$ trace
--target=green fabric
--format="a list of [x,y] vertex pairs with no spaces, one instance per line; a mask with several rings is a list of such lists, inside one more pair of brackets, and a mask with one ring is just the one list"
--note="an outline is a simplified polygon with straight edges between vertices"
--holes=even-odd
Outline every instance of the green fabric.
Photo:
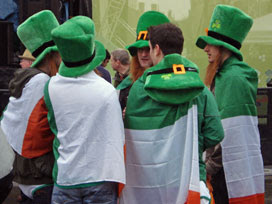
[[48,110],[48,114],[47,116],[51,131],[54,133],[55,137],[53,143],[53,151],[55,159],[55,161],[52,174],[53,179],[56,184],[57,179],[58,171],[57,161],[59,157],[59,154],[58,149],[60,145],[60,143],[57,137],[58,131],[56,124],[53,108],[50,99],[48,89],[48,87],[50,80],[46,83],[44,90],[44,99],[46,106]]
[[215,93],[216,99],[222,120],[223,119],[242,115],[251,116],[257,116],[256,103],[256,99],[258,80],[258,76],[256,71],[245,63],[240,61],[234,55],[226,60],[222,66],[219,70],[215,77]]
[[[66,77],[75,77],[83,75],[91,71],[101,64],[105,57],[106,53],[103,44],[98,41],[95,41],[95,26],[93,22],[90,18],[83,16],[76,16],[63,24],[52,31],[52,37],[54,41],[57,46],[63,61],[59,68],[59,74]],[[88,62],[82,65],[74,67],[67,67],[63,62],[72,62],[74,63],[83,61],[90,58],[94,53],[94,57],[91,62]]]
[[132,85],[132,83],[133,83],[131,78],[130,75],[126,77],[116,88],[117,90],[121,90],[126,88]]
[[[232,39],[237,41],[242,44],[248,33],[253,23],[252,18],[245,13],[239,9],[235,7],[226,5],[217,5],[214,10],[211,18],[210,23],[208,30],[228,37]],[[226,42],[216,39],[210,36],[200,36],[197,40],[196,45],[202,49],[208,44],[218,46],[222,46],[228,49],[237,55],[238,59],[243,60],[243,57],[240,50]]]
[[168,23],[170,22],[168,18],[164,14],[157,11],[147,11],[139,18],[136,31],[136,42],[126,47],[126,49],[128,49],[131,55],[134,56],[137,54],[137,48],[148,47],[149,47],[147,39],[143,40],[138,39],[138,36],[141,31],[147,31],[147,30],[150,26],[154,26],[159,25],[164,23]]
[[[26,20],[26,21],[19,25],[17,30],[17,34],[19,38],[26,48],[32,53],[44,44],[44,43],[52,41],[51,32],[53,29],[59,26],[59,24],[54,14],[49,10],[43,10],[33,15]],[[48,53],[54,50],[54,51],[58,50],[56,48],[48,47],[42,51],[42,53],[37,56],[35,61],[33,62],[31,67],[35,67],[46,55]]]
[[[146,74],[151,68],[150,68],[133,84],[128,97],[126,112],[124,123],[126,129],[145,130],[157,129],[172,125],[183,116],[187,115],[188,110],[193,104],[197,104],[198,110],[198,126],[199,148],[199,157],[200,179],[205,182],[206,180],[206,175],[205,164],[202,159],[203,152],[208,148],[217,145],[223,138],[223,130],[216,102],[211,92],[205,87],[202,90],[197,97],[192,100],[185,103],[173,105],[174,104],[167,104],[161,103],[152,99],[149,94],[144,88],[147,79]],[[191,61],[181,58],[188,63]]]
[[69,186],[64,186],[56,184],[58,183],[53,184],[60,188],[65,189],[69,189],[82,188],[86,188],[88,187],[100,185],[104,183],[105,182],[93,182],[91,183],[81,184]]
[[[203,89],[204,85],[199,76],[197,67],[195,64],[178,54],[171,54],[165,56],[163,60],[155,66],[151,68],[146,70],[143,76],[144,76],[145,83],[144,88],[147,93],[152,99],[161,103],[172,104],[179,104],[187,102],[191,100],[197,96]],[[187,67],[196,68],[197,72],[187,71],[183,74],[168,73],[160,74],[154,74],[148,75],[148,73],[159,70],[162,70],[168,68],[172,68],[172,64],[180,64],[185,66],[183,67]]]

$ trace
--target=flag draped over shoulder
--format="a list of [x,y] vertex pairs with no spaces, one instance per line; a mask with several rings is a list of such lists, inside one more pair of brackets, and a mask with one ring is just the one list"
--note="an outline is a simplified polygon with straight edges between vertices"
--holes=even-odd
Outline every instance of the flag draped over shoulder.
[[6,136],[9,143],[14,150],[19,154],[24,157],[28,158],[32,158],[40,156],[50,151],[52,151],[52,147],[54,136],[50,129],[47,118],[47,111],[43,97],[43,91],[45,84],[49,79],[49,76],[43,73],[41,73],[34,76],[26,83],[22,93],[21,97],[17,98],[11,96],[8,104],[1,121],[1,127]]
[[256,72],[245,63],[237,60],[235,57],[230,57],[224,64],[221,70],[216,77],[215,86],[215,94],[221,117],[225,135],[224,139],[221,144],[222,148],[222,158],[228,192],[229,200],[230,203],[244,203],[257,204],[264,203],[264,174],[263,163],[260,146],[260,137],[258,127],[258,123],[257,112],[255,103],[256,99],[257,85],[258,78]]

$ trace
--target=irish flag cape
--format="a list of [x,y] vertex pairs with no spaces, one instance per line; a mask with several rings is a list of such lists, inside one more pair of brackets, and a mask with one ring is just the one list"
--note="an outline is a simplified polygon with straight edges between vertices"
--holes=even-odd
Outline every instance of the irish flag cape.
[[222,148],[222,158],[229,198],[229,202],[233,204],[259,204],[264,203],[264,177],[263,162],[260,147],[260,137],[258,129],[258,124],[256,107],[255,103],[256,99],[257,85],[258,78],[256,72],[246,64],[233,57],[231,57],[224,63],[222,68],[216,76],[215,87],[215,94],[221,117],[225,135],[224,139],[221,144]]
[[125,172],[123,148],[124,144],[124,128],[122,119],[120,105],[114,87],[92,71],[77,77],[64,77],[60,73],[50,79],[45,88],[44,95],[45,101],[49,111],[48,115],[50,126],[55,135],[53,148],[55,159],[55,164],[53,170],[53,178],[56,185],[63,188],[75,188],[92,186],[95,183],[103,181],[125,183]]
[[9,143],[16,152],[24,157],[28,158],[32,158],[40,156],[52,150],[52,145],[54,136],[50,129],[47,118],[47,111],[43,97],[43,90],[46,83],[49,79],[48,75],[43,73],[39,73],[31,78],[29,82],[25,86],[23,90],[20,98],[9,97],[9,102],[1,120],[1,127],[6,136]]
[[[148,69],[133,85],[130,91],[127,106],[125,119],[126,151],[126,184],[121,194],[120,203],[138,204],[145,203],[167,204],[190,203],[200,203],[200,196],[209,200],[209,192],[204,193],[206,188],[204,183],[200,182],[199,169],[198,134],[198,112],[195,98],[204,88],[202,83],[198,77],[198,73],[175,74],[171,71],[172,61],[185,66],[183,67],[191,67],[195,66],[187,60],[179,55],[168,55],[158,66]],[[188,101],[181,102],[185,97]],[[185,93],[184,97],[179,97]]]

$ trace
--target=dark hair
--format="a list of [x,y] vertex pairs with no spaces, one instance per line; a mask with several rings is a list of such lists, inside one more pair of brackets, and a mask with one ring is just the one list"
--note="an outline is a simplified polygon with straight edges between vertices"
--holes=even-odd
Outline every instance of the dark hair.
[[106,56],[104,60],[109,59],[110,59],[111,56],[108,50],[106,48]]
[[152,26],[148,28],[148,38],[150,42],[153,49],[157,43],[165,56],[166,55],[176,53],[181,54],[183,49],[184,38],[181,29],[175,25],[171,23],[167,23],[159,25],[156,26]]

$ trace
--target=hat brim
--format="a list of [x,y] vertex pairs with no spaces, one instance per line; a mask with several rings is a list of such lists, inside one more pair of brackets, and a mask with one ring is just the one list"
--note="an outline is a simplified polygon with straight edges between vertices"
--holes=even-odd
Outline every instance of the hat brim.
[[66,77],[75,77],[83,75],[93,70],[102,63],[105,58],[106,54],[105,48],[104,47],[102,43],[98,41],[95,41],[95,55],[93,59],[90,63],[85,64],[81,66],[75,67],[67,67],[62,61],[59,68],[59,74]]
[[37,56],[35,60],[32,64],[31,67],[36,67],[44,58],[47,54],[53,51],[58,51],[57,47],[55,46],[51,46],[53,47],[49,47],[44,50],[41,54]]
[[21,59],[32,60],[30,61],[35,61],[35,58],[32,58],[21,55],[17,56]]
[[149,47],[149,42],[146,40],[139,40],[134,43],[125,47],[127,48],[125,49],[129,50],[129,51],[131,55],[131,56],[135,56],[137,54],[137,50],[138,48]]
[[208,44],[216,46],[222,46],[234,53],[238,58],[238,59],[242,61],[243,59],[242,53],[238,49],[231,45],[227,43],[216,39],[210,36],[201,36],[197,39],[196,43],[196,47],[197,46],[202,49],[204,49],[207,44]]

